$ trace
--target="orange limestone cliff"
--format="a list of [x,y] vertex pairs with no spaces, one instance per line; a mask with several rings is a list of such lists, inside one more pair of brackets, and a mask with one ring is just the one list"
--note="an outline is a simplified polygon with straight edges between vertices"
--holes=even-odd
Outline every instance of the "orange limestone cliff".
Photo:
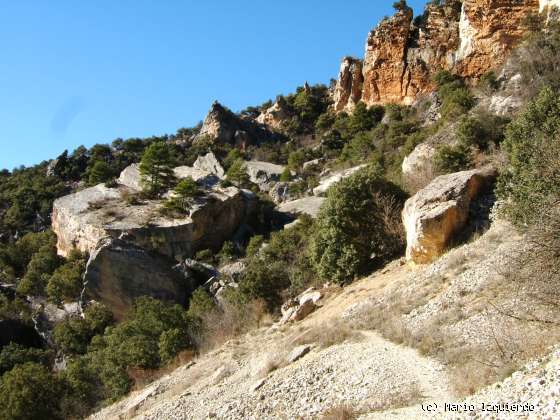
[[[420,95],[434,91],[433,76],[438,70],[448,70],[474,81],[486,72],[501,65],[511,50],[521,39],[527,30],[528,16],[541,12],[557,0],[446,0],[439,5],[432,3],[427,5],[424,14],[414,19],[412,9],[402,4],[394,16],[383,20],[368,35],[363,66],[359,60],[344,58],[333,95],[336,111],[350,111],[360,99],[368,105],[390,103],[410,104]],[[356,72],[361,68],[361,74]]]

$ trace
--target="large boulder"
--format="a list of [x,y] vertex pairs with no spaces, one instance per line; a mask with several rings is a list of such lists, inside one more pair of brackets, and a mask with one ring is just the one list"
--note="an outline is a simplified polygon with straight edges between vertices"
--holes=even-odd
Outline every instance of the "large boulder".
[[314,218],[318,215],[320,209],[326,198],[322,197],[308,196],[310,197],[304,197],[296,200],[285,202],[279,205],[278,210],[281,213],[292,215],[306,214]]
[[407,156],[404,159],[402,165],[402,171],[403,179],[406,185],[416,190],[425,187],[433,178],[435,171],[433,160],[437,149],[430,143],[421,143]]
[[319,180],[319,185],[313,189],[313,194],[316,196],[320,196],[325,195],[328,189],[335,184],[344,179],[354,174],[354,173],[367,166],[366,164],[358,166],[343,170],[332,173],[325,176]]
[[103,302],[113,313],[117,319],[121,319],[136,297],[149,296],[174,303],[185,304],[188,290],[187,283],[183,276],[172,268],[172,261],[159,255],[119,239],[106,239],[100,243],[98,248],[93,251],[88,262],[84,279],[87,295],[92,298]]
[[276,182],[279,181],[281,175],[285,168],[284,166],[279,165],[267,162],[257,161],[249,161],[245,163],[247,173],[251,182],[257,184],[262,191],[269,191]]
[[225,173],[224,169],[212,151],[203,156],[199,156],[193,165],[193,168],[212,174],[216,176],[220,179],[222,179],[225,177]]
[[205,196],[197,201],[188,214],[177,218],[162,214],[163,203],[158,200],[146,200],[137,205],[131,205],[126,200],[126,196],[131,193],[131,189],[125,187],[109,188],[103,185],[98,185],[58,199],[53,204],[52,227],[57,236],[57,246],[59,254],[65,256],[73,249],[92,254],[102,239],[124,237],[129,242],[173,259],[180,261],[203,249],[219,249],[224,241],[230,238],[237,230],[253,207],[252,196],[234,187],[223,188],[215,187],[206,191]]
[[473,201],[493,184],[496,176],[495,169],[475,169],[441,176],[432,181],[428,186],[418,192],[405,203],[402,217],[407,236],[406,258],[416,263],[427,263],[443,253],[452,240],[465,226],[468,220],[469,212],[469,207]]

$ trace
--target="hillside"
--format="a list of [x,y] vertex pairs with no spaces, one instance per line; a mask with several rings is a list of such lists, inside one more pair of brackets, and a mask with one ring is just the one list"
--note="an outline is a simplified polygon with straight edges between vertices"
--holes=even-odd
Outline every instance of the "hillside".
[[554,418],[558,409],[560,318],[559,270],[560,130],[560,30],[558,1],[450,0],[429,2],[423,15],[415,17],[405,0],[394,3],[395,15],[382,20],[367,36],[364,58],[344,57],[337,80],[329,86],[305,84],[292,93],[236,113],[215,101],[201,124],[163,136],[127,139],[64,152],[52,161],[0,174],[0,419],[243,418],[486,418],[492,409],[496,418]]

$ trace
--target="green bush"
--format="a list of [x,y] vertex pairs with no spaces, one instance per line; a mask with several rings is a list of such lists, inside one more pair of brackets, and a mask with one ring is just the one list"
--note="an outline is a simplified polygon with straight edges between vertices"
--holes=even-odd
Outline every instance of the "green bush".
[[227,241],[223,243],[222,247],[217,256],[221,264],[226,264],[234,260],[239,257],[239,253],[234,243],[230,241]]
[[173,210],[182,213],[187,212],[192,206],[195,200],[195,198],[201,194],[201,192],[197,184],[192,177],[187,177],[179,182],[174,189],[174,195],[167,200],[164,205],[166,209]]
[[190,343],[189,337],[185,333],[185,331],[177,328],[173,328],[162,332],[159,339],[158,347],[160,360],[165,363],[173,359],[181,351],[187,348]]
[[58,348],[68,355],[75,354],[85,354],[88,346],[92,338],[96,335],[103,334],[106,328],[114,322],[113,317],[110,311],[104,306],[100,304],[91,304],[84,312],[84,318],[69,318],[55,326],[53,333],[53,338]]
[[252,237],[251,237],[248,244],[246,248],[246,256],[248,257],[252,257],[258,254],[264,242],[264,239],[262,235],[257,235]]
[[269,311],[273,312],[277,310],[282,302],[282,297],[286,294],[293,296],[302,291],[316,279],[315,271],[309,257],[309,243],[313,228],[313,220],[308,216],[302,216],[294,226],[271,234],[267,246],[261,249],[260,245],[261,239],[255,239],[254,252],[248,252],[247,268],[240,280],[240,294],[235,295],[246,303],[256,299],[265,301]]
[[371,267],[388,259],[403,250],[404,242],[400,213],[405,197],[404,192],[394,185],[384,180],[381,168],[370,166],[337,184],[329,190],[327,199],[318,216],[311,246],[311,256],[321,278],[340,283],[348,283],[358,276],[367,272]]
[[57,304],[60,304],[66,300],[76,300],[79,296],[83,288],[83,276],[85,269],[85,260],[81,259],[75,259],[67,262],[55,270],[48,282],[47,289],[47,294],[50,301]]
[[446,71],[440,71],[434,76],[434,80],[438,86],[438,92],[442,102],[442,116],[448,120],[456,118],[464,114],[474,106],[475,100],[473,96],[465,85],[461,78]]
[[456,146],[452,146],[444,145],[438,148],[434,157],[434,164],[438,172],[444,174],[462,171],[472,167],[472,163],[470,150],[464,145],[461,144]]
[[0,376],[6,372],[12,370],[15,366],[31,362],[40,364],[46,367],[50,366],[54,358],[53,351],[49,350],[34,348],[28,348],[15,343],[10,343],[2,348],[0,352]]
[[382,119],[384,114],[384,108],[380,106],[375,106],[368,108],[364,103],[360,101],[356,105],[348,122],[348,129],[354,134],[361,132],[372,130]]
[[188,313],[190,317],[197,318],[202,318],[206,314],[214,310],[216,306],[214,301],[205,289],[199,286],[193,293],[190,299],[189,304]]
[[90,185],[95,185],[108,182],[114,178],[115,174],[114,170],[104,161],[96,161],[92,167],[89,173],[89,178],[88,180]]
[[226,173],[227,180],[232,183],[236,186],[240,188],[245,187],[250,182],[249,177],[246,171],[246,165],[242,159],[236,159],[229,168]]
[[505,126],[509,123],[509,119],[488,113],[480,112],[472,116],[466,116],[461,119],[457,128],[457,135],[462,144],[466,146],[474,146],[482,150],[486,150],[491,145],[498,145],[503,140],[504,136]]
[[19,293],[35,296],[44,296],[48,284],[53,273],[57,268],[61,261],[56,252],[56,249],[53,243],[42,246],[33,256],[28,264],[26,272],[19,284],[17,289]]
[[17,366],[2,376],[0,383],[0,418],[8,420],[53,419],[57,419],[61,418],[59,403],[59,398],[61,391],[61,387],[59,382],[44,366],[34,363],[26,363]]
[[356,135],[344,146],[340,158],[343,161],[347,161],[353,163],[353,164],[362,162],[368,159],[375,150],[374,142],[371,134],[366,132],[361,132]]
[[499,84],[497,76],[495,72],[491,70],[483,74],[480,79],[478,83],[478,87],[488,94],[490,94],[495,91],[499,88]]
[[65,418],[86,418],[99,401],[107,397],[103,392],[103,387],[95,373],[84,357],[80,357],[68,361],[66,369],[60,373],[60,380],[63,385],[64,392],[61,396],[61,400],[62,412]]
[[550,88],[545,88],[509,126],[502,147],[506,151],[509,161],[509,167],[500,175],[497,191],[500,198],[504,200],[503,213],[516,224],[522,226],[534,222],[542,211],[548,207],[556,204],[560,195],[560,134],[560,98],[557,92]]

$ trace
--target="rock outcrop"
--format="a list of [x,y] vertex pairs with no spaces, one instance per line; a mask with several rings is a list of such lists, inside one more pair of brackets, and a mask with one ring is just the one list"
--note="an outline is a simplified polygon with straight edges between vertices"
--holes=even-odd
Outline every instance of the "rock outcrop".
[[221,179],[225,178],[225,173],[224,169],[212,151],[203,156],[199,156],[192,167],[201,171],[209,173],[214,175]]
[[199,197],[188,213],[176,218],[162,213],[163,202],[159,200],[136,201],[134,205],[126,198],[138,193],[139,173],[136,165],[126,168],[119,178],[121,184],[115,188],[108,188],[103,184],[83,190],[56,200],[53,207],[52,227],[58,238],[57,246],[59,254],[66,256],[75,248],[90,255],[85,276],[86,292],[89,296],[107,303],[117,316],[123,313],[135,297],[145,295],[184,304],[187,296],[198,284],[197,277],[175,265],[203,249],[219,250],[224,241],[232,237],[252,211],[254,195],[234,187],[222,188],[213,183],[209,184],[209,179],[219,180],[218,176],[200,168],[204,167],[220,174],[219,162],[207,154],[199,163],[199,168],[186,167],[175,168],[175,174],[179,177],[192,176],[203,190],[205,195]]
[[346,57],[342,60],[336,86],[334,90],[333,97],[336,111],[344,111],[351,112],[356,104],[360,101],[362,95],[363,83],[364,80],[362,72],[363,68],[363,64],[362,60],[351,57]]
[[85,275],[85,283],[87,295],[92,298],[104,302],[109,307],[117,319],[121,319],[126,311],[131,305],[134,299],[143,296],[149,296],[163,300],[184,305],[187,297],[187,283],[184,277],[177,271],[173,270],[171,261],[159,255],[125,241],[117,239],[106,239],[93,251],[88,262]]
[[[189,214],[181,218],[170,218],[161,214],[162,202],[157,200],[146,200],[138,205],[131,205],[126,202],[127,195],[138,193],[139,175],[136,164],[124,170],[119,179],[122,185],[116,188],[108,188],[102,184],[75,193],[56,200],[53,205],[52,226],[58,238],[57,246],[59,254],[64,256],[76,248],[83,252],[92,253],[102,239],[126,236],[127,241],[154,251],[178,261],[191,256],[200,249],[219,249],[223,241],[230,237],[241,224],[248,212],[252,196],[234,187],[220,188],[215,185],[207,190],[206,196],[194,204]],[[215,176],[199,169],[187,167],[179,167],[174,170],[179,179],[190,175],[205,188],[207,179]]]
[[[517,0],[449,0],[440,5],[431,3],[427,5],[424,14],[413,21],[412,9],[402,6],[393,17],[384,20],[368,35],[361,77],[355,73],[357,65],[344,59],[333,96],[335,111],[347,110],[351,104],[361,100],[368,105],[390,103],[411,104],[421,95],[432,92],[435,88],[432,78],[438,70],[448,70],[471,80],[476,80],[489,70],[497,68],[504,62],[512,48],[519,42],[527,31],[526,17],[549,9],[559,1]],[[360,92],[359,85],[364,84]]]
[[322,177],[319,181],[319,185],[313,189],[313,194],[317,196],[321,196],[325,195],[330,187],[342,180],[352,175],[361,169],[368,166],[364,164],[358,166],[343,170],[328,174]]
[[278,210],[281,213],[292,215],[306,214],[314,218],[318,215],[320,209],[326,198],[322,197],[308,196],[310,197],[305,197],[291,201],[284,202],[279,205]]
[[408,187],[421,188],[425,187],[427,183],[431,181],[435,172],[433,165],[433,158],[436,152],[435,147],[429,143],[421,143],[407,156],[404,159],[402,165],[402,172],[403,180]]
[[279,181],[281,175],[285,168],[284,166],[279,165],[267,162],[257,161],[247,161],[245,164],[246,170],[249,177],[250,181],[258,185],[261,191],[269,191],[275,183]]
[[407,236],[407,245],[406,258],[416,263],[428,263],[444,252],[446,248],[454,238],[466,225],[468,219],[470,203],[489,188],[497,176],[493,169],[479,169],[440,176],[434,180],[426,187],[407,200],[404,207],[402,216]]
[[199,134],[194,138],[194,144],[207,141],[214,143],[226,144],[243,149],[252,144],[258,144],[262,141],[274,139],[278,137],[278,135],[269,130],[267,126],[256,121],[250,118],[244,118],[234,113],[216,101],[215,101],[205,119]]
[[284,99],[282,98],[275,102],[272,106],[264,111],[258,116],[256,120],[257,122],[266,126],[273,130],[278,131],[283,131],[285,122],[289,120],[292,116]]
[[469,78],[477,78],[489,70],[503,64],[508,53],[524,35],[528,29],[524,22],[529,14],[535,14],[539,12],[540,6],[538,0],[465,0],[461,11],[460,28],[460,45],[457,53],[455,71],[462,76]]

